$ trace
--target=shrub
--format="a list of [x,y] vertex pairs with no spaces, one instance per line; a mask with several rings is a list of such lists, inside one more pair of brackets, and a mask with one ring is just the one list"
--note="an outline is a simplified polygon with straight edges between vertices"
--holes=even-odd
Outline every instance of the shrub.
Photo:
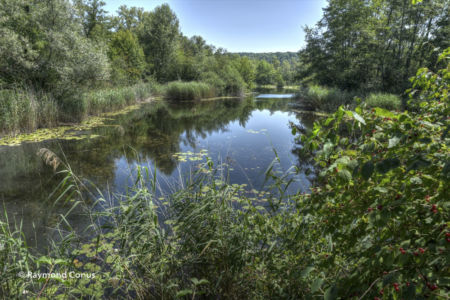
[[390,110],[400,110],[402,105],[402,103],[401,99],[397,95],[384,93],[371,93],[364,101],[368,107],[378,107]]
[[[311,263],[314,267],[310,274],[316,280],[320,280],[321,289],[337,298],[349,298],[354,297],[371,299],[375,297],[412,299],[423,298],[439,299],[447,297],[450,235],[448,224],[450,213],[449,191],[446,183],[450,178],[448,139],[446,135],[449,111],[446,87],[449,83],[448,68],[431,75],[429,70],[420,70],[413,80],[413,87],[417,89],[410,96],[420,100],[416,111],[397,113],[381,108],[367,110],[359,106],[353,112],[341,108],[327,119],[315,124],[313,133],[309,136],[302,136],[304,154],[313,154],[318,171],[317,186],[310,195],[304,196],[299,207],[311,222],[305,220],[302,227],[323,242],[321,250],[317,251]],[[342,134],[341,128],[347,128],[346,136]],[[320,242],[316,242],[315,249],[320,246]]]

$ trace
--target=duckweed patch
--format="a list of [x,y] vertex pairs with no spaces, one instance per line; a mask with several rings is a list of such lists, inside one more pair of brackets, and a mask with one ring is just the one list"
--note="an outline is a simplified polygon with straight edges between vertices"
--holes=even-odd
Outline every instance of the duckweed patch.
[[208,155],[208,151],[206,149],[202,149],[200,152],[196,153],[190,152],[192,151],[182,152],[178,152],[172,155],[173,158],[180,162],[195,161],[200,161],[202,160]]
[[60,126],[52,128],[45,128],[39,129],[31,133],[21,134],[11,137],[7,136],[0,139],[0,146],[18,146],[26,142],[40,142],[57,139],[62,140],[79,140],[87,138],[97,138],[101,136],[90,132],[93,128],[105,126],[117,126],[115,125],[106,124],[107,121],[113,121],[116,116],[127,114],[140,108],[140,104],[129,106],[119,111],[102,114],[101,116],[93,116],[89,118],[81,123],[76,125]]

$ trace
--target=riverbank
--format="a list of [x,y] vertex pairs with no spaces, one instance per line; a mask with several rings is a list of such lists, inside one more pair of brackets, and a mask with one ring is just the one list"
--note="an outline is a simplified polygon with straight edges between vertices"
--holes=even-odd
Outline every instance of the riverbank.
[[[207,100],[231,97],[241,97],[245,92],[239,88],[235,89],[225,86],[220,88],[203,82],[173,82],[163,85],[152,82],[150,83],[141,83],[131,86],[96,90],[85,92],[59,103],[48,94],[38,94],[30,91],[16,90],[0,90],[0,97],[2,101],[0,107],[0,145],[17,145],[24,141],[41,141],[46,139],[61,138],[73,139],[81,136],[71,134],[64,136],[68,130],[82,131],[91,128],[100,121],[95,118],[105,113],[118,112],[131,106],[159,97],[167,100],[178,101]],[[69,128],[65,124],[70,124]]]
[[58,101],[49,94],[39,93],[28,90],[0,90],[1,105],[0,106],[0,137],[4,136],[0,141],[1,143],[3,139],[17,136],[21,134],[27,134],[32,133],[39,129],[49,129],[57,127],[62,124],[69,123],[81,124],[90,118],[101,115],[102,113],[116,111],[123,109],[128,106],[144,101],[161,93],[161,86],[155,83],[141,83],[132,86],[103,89],[84,92],[80,90],[80,94]]
[[359,91],[350,92],[328,87],[316,85],[310,85],[306,87],[300,88],[296,95],[296,98],[301,99],[305,109],[321,111],[330,113],[336,111],[341,106],[346,106],[350,108],[355,108],[359,100],[368,107],[373,108],[378,107],[394,111],[395,110],[401,110],[403,106],[401,98],[398,95],[386,93],[373,93],[365,94]]

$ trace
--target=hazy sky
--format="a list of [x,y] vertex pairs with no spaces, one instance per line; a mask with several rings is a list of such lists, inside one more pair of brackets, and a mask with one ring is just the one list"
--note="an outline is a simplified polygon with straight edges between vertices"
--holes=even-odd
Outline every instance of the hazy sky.
[[179,18],[181,30],[185,36],[200,35],[209,43],[217,47],[222,47],[231,52],[241,52],[245,51],[254,52],[297,51],[304,45],[304,35],[302,25],[314,25],[321,17],[323,8],[326,4],[326,0],[104,0],[106,4],[106,10],[110,13],[116,13],[117,8],[122,5],[142,7],[146,10],[151,10],[155,7],[167,2]]

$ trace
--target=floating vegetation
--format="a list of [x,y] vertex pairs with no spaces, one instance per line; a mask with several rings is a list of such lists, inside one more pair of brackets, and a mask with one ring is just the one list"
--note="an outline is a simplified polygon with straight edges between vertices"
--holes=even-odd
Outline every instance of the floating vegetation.
[[199,151],[201,152],[196,153],[190,152],[192,151],[184,152],[178,152],[172,155],[173,158],[180,162],[194,161],[198,161],[202,160],[208,155],[208,151],[205,149],[203,149]]
[[31,133],[21,134],[11,137],[7,136],[7,137],[0,138],[0,146],[18,146],[25,142],[39,142],[56,139],[65,140],[79,140],[87,138],[97,138],[101,136],[92,134],[85,132],[91,130],[96,127],[107,126],[117,126],[115,125],[107,125],[105,121],[112,121],[115,116],[129,113],[140,108],[140,105],[132,105],[118,111],[109,113],[102,114],[101,116],[93,116],[79,124],[39,129]]
[[245,131],[252,134],[257,134],[264,133],[268,131],[267,129],[263,129],[257,130],[250,129]]

